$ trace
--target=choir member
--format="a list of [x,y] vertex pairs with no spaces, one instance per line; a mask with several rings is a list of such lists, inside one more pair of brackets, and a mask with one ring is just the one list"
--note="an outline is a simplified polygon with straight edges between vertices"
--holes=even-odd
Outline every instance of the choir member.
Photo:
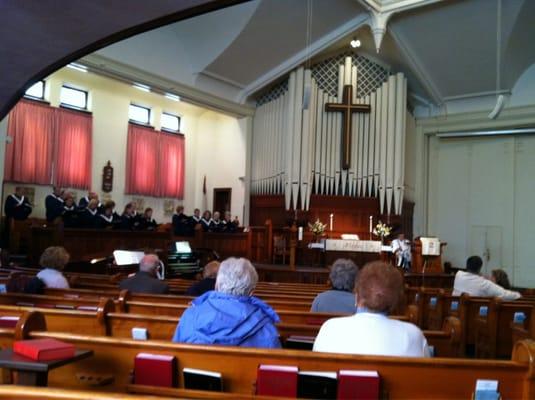
[[117,227],[120,223],[120,217],[114,211],[115,203],[112,201],[108,201],[104,206],[102,213],[98,214],[98,218],[96,220],[96,227],[99,229],[111,229]]
[[64,200],[64,204],[62,216],[64,227],[69,228],[73,228],[79,226],[79,213],[77,209],[72,195],[68,194]]
[[239,225],[239,223],[236,216],[234,221],[232,220],[230,211],[226,211],[224,217],[224,218],[221,223],[221,231],[227,233],[232,233],[236,232]]
[[152,218],[153,210],[152,208],[146,208],[143,215],[140,220],[140,227],[138,227],[142,230],[154,230],[156,229],[158,225],[154,219]]
[[97,224],[98,214],[98,200],[94,199],[91,199],[86,208],[79,212],[79,227],[91,229],[92,228],[96,228]]
[[64,208],[64,201],[62,197],[64,192],[60,187],[53,186],[53,193],[48,195],[45,199],[46,216],[47,222],[53,222],[62,215]]
[[214,211],[210,226],[209,227],[209,231],[214,232],[221,232],[223,228],[222,220],[220,218],[220,214],[218,211]]
[[5,214],[7,219],[20,220],[26,220],[32,211],[32,206],[28,199],[22,194],[24,190],[20,187],[17,187],[14,194],[10,194],[6,199],[4,209]]
[[174,235],[179,236],[187,236],[192,234],[191,226],[190,222],[190,218],[184,214],[184,206],[177,206],[176,211],[172,218],[172,223]]
[[132,203],[128,203],[125,207],[122,215],[121,216],[120,224],[119,225],[119,229],[126,230],[131,230],[135,229],[136,225],[136,216],[135,205]]
[[195,225],[199,224],[201,219],[200,210],[201,209],[195,208],[194,212],[191,218],[191,222],[193,226],[194,228],[195,226]]
[[80,199],[78,206],[79,209],[82,210],[86,209],[91,199],[96,199],[98,203],[98,209],[100,212],[103,208],[103,205],[99,202],[99,198],[97,193],[90,191],[89,191],[87,196],[84,196],[84,197]]
[[209,231],[212,223],[211,212],[207,210],[203,213],[203,215],[200,221],[203,231],[205,232]]

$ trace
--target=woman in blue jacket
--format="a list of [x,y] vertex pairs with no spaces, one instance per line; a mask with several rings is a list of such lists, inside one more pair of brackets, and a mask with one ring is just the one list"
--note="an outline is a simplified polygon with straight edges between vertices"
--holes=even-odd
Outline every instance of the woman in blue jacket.
[[256,270],[248,260],[243,258],[229,258],[221,263],[217,277],[214,291],[208,292],[192,301],[192,306],[187,309],[181,317],[173,338],[174,342],[269,348],[281,348],[278,332],[274,324],[281,320],[272,308],[259,299],[251,295],[258,281],[258,276]]

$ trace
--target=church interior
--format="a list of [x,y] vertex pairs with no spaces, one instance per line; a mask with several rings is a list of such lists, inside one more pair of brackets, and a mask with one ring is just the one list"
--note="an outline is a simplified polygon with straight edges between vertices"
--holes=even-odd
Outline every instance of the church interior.
[[534,184],[535,152],[535,1],[529,0],[196,0],[186,1],[76,2],[38,1],[0,4],[0,163],[2,214],[0,232],[0,399],[131,399],[143,398],[232,399],[315,398],[338,399],[427,398],[535,399],[535,262],[530,247],[535,240]]

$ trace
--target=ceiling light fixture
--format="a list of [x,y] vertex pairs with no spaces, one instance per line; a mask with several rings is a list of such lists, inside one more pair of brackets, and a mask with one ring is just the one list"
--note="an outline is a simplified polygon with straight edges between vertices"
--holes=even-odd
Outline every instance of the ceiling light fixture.
[[165,97],[168,99],[175,101],[180,101],[180,97],[177,95],[169,93],[165,93]]
[[359,48],[361,45],[361,41],[359,39],[355,38],[353,38],[350,43],[351,47],[354,48]]
[[71,63],[67,64],[67,67],[81,72],[87,72],[87,67],[83,65],[76,63]]
[[138,83],[133,83],[133,87],[139,90],[147,92],[150,92],[150,87],[146,85]]

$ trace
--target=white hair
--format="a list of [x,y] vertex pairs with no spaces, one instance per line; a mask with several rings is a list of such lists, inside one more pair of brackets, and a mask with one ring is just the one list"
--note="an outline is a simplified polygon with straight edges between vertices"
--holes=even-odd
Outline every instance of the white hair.
[[258,279],[258,274],[250,261],[244,258],[228,258],[221,263],[217,276],[215,289],[220,292],[238,296],[245,296],[250,295],[256,286]]

